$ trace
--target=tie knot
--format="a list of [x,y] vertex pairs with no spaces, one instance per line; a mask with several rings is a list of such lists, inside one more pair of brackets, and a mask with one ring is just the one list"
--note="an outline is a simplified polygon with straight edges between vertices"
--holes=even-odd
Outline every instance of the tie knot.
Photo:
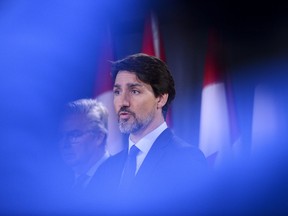
[[129,156],[136,156],[140,150],[139,149],[137,146],[133,145],[130,149],[129,154]]

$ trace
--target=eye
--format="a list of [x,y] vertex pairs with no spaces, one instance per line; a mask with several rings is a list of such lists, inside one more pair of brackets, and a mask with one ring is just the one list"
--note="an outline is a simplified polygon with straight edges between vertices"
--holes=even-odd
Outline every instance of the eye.
[[76,130],[74,131],[72,131],[67,133],[67,137],[71,139],[72,138],[73,139],[81,137],[83,134],[83,132]]
[[114,95],[119,95],[120,93],[120,91],[118,89],[114,89],[113,92]]
[[136,95],[140,93],[140,91],[136,90],[131,90],[132,95],[133,94],[137,94]]

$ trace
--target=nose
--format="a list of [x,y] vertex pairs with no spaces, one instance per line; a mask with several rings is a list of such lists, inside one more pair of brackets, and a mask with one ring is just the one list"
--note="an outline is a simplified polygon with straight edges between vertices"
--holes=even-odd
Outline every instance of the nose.
[[130,105],[130,98],[129,93],[125,92],[123,92],[123,93],[114,98],[114,100],[115,106],[120,107],[129,107]]

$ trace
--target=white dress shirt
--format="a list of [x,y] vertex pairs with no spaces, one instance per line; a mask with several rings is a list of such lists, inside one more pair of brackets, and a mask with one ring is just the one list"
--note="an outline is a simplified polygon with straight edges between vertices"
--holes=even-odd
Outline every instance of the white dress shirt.
[[167,126],[166,122],[164,122],[154,130],[145,136],[136,143],[132,142],[129,136],[129,152],[132,145],[136,145],[136,147],[140,150],[136,158],[136,174],[148,153],[153,144],[157,138],[167,127]]

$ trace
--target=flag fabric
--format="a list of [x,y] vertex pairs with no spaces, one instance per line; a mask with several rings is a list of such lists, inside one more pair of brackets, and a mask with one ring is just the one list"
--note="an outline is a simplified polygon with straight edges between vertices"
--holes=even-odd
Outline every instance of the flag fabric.
[[122,136],[118,127],[117,116],[114,109],[113,98],[113,85],[111,75],[110,61],[113,61],[113,51],[112,40],[110,30],[108,26],[102,37],[102,41],[100,51],[100,55],[98,61],[98,68],[96,74],[94,96],[100,101],[107,107],[109,113],[108,122],[108,130],[109,132],[107,140],[107,146],[108,150],[111,154],[115,154],[121,150],[123,146],[122,140]]
[[254,158],[256,156],[266,152],[269,156],[287,151],[287,130],[288,122],[287,107],[288,109],[287,96],[288,91],[287,86],[287,73],[288,67],[287,60],[274,60],[266,62],[258,68],[253,67],[253,72],[258,75],[261,71],[261,76],[254,77],[254,84],[255,84],[252,101],[253,105],[251,119],[252,123],[251,126],[251,142],[250,157]]
[[208,36],[208,43],[204,69],[204,77],[201,104],[200,129],[199,147],[205,155],[209,164],[213,167],[217,167],[223,165],[228,160],[232,159],[235,151],[232,149],[238,145],[240,135],[237,125],[235,112],[231,90],[231,88],[224,64],[223,55],[223,48],[219,38],[214,30],[211,30]]
[[160,33],[159,25],[158,23],[158,19],[155,13],[153,11],[151,12],[150,12],[145,21],[144,32],[143,42],[142,47],[142,52],[148,54],[148,55],[152,55],[157,57],[164,61],[166,61],[162,37]]
[[259,83],[255,88],[253,104],[252,124],[251,139],[251,153],[252,155],[256,152],[262,149],[268,148],[270,144],[275,146],[275,143],[280,143],[283,136],[282,132],[283,128],[282,119],[286,119],[284,117],[286,112],[281,107],[279,99],[279,92],[277,96],[277,94],[273,87],[268,85],[264,83]]
[[[142,47],[142,52],[149,55],[155,56],[165,62],[167,60],[166,59],[163,42],[159,27],[158,19],[156,15],[153,11],[151,11],[146,18],[145,23],[144,29],[144,33]],[[166,117],[166,121],[169,126],[172,127],[172,115],[171,106],[170,106],[167,113]]]

